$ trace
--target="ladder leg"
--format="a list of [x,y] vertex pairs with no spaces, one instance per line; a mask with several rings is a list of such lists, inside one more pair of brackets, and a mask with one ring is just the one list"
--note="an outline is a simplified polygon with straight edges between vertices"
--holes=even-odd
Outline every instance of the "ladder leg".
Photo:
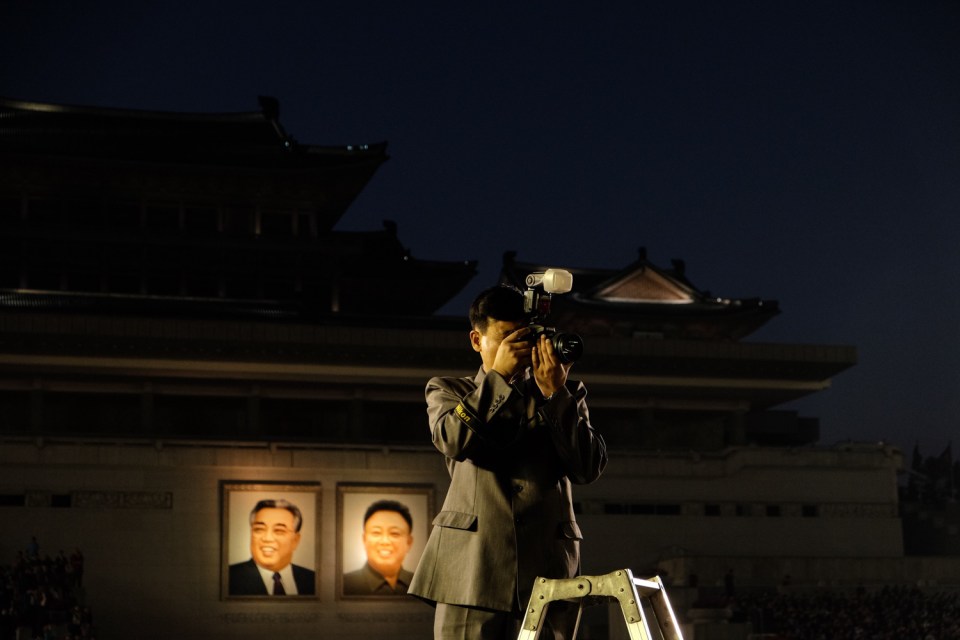
[[573,626],[572,635],[570,636],[570,640],[575,640],[579,632],[579,628],[584,607],[584,600],[581,598],[578,603],[577,611]]
[[529,601],[526,608],[518,640],[537,640],[544,626],[551,603],[571,595],[571,590],[584,582],[573,583],[568,579],[553,579],[537,578],[534,584]]
[[549,602],[545,602],[540,606],[533,606],[534,602],[534,597],[538,596],[535,588],[530,603],[525,612],[520,632],[518,636],[518,640],[537,640],[542,630],[544,621],[549,608]]
[[659,590],[650,596],[650,601],[660,630],[664,640],[683,640],[677,620],[661,580],[658,576],[652,579],[659,585]]
[[[551,630],[555,629],[557,624],[561,623],[564,630],[572,626],[570,635],[566,636],[567,640],[575,640],[577,636],[584,606],[584,599],[579,599],[574,617],[567,609],[568,602],[561,602],[559,607],[550,609],[551,601],[547,601],[538,609],[532,604],[527,608],[518,640],[537,640],[545,627],[549,625]],[[555,614],[553,618],[549,615],[551,611]],[[530,603],[534,602],[533,596]],[[538,598],[539,594],[533,594]]]

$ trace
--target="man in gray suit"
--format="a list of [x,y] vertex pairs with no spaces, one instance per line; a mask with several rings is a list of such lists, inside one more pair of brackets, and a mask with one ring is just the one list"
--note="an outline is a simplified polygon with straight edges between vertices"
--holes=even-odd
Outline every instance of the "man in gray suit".
[[[442,510],[433,521],[434,526],[408,592],[436,605],[435,639],[516,638],[535,577],[568,578],[578,574],[580,531],[573,513],[571,483],[584,484],[597,480],[607,461],[605,442],[590,424],[584,384],[566,380],[571,364],[562,364],[545,336],[532,343],[520,291],[496,286],[481,293],[470,307],[470,345],[481,355],[482,367],[474,378],[433,377],[426,386],[427,411],[433,443],[444,456],[452,480]],[[555,619],[551,630],[558,639],[567,631]]]

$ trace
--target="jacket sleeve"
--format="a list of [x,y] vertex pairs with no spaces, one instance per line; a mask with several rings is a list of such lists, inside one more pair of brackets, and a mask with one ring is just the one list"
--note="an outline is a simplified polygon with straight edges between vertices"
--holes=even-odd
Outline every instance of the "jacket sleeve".
[[488,451],[501,448],[515,441],[522,432],[525,404],[520,395],[497,372],[489,372],[477,386],[472,380],[436,377],[429,380],[425,391],[429,424],[434,446],[447,457],[459,461],[482,455]]
[[594,481],[600,476],[607,462],[606,446],[602,436],[591,426],[586,399],[587,391],[582,382],[570,382],[541,406],[538,411],[541,421],[549,428],[552,441],[556,452],[566,475],[573,483],[586,484]]

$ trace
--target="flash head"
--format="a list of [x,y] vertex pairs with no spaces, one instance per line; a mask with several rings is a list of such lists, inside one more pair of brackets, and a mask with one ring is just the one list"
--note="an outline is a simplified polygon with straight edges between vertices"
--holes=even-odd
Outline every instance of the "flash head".
[[551,268],[543,272],[532,273],[527,276],[525,283],[528,288],[532,288],[537,286],[542,285],[544,292],[550,294],[560,294],[569,292],[572,288],[573,278],[572,274],[568,270]]
[[560,361],[564,363],[572,363],[583,354],[583,342],[579,335],[558,332],[555,328],[543,325],[550,313],[552,295],[566,293],[572,290],[573,276],[568,270],[551,268],[541,272],[530,273],[525,279],[525,283],[528,288],[524,295],[524,308],[526,313],[531,314],[529,324],[530,332],[527,338],[532,342],[537,341],[541,335],[546,336],[550,341]]

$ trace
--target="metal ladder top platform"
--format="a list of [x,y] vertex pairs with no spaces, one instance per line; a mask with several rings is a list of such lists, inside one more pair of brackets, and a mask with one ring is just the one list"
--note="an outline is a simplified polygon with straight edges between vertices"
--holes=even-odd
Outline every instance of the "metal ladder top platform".
[[[579,608],[572,640],[576,637],[581,614],[588,600],[601,600],[616,599],[619,603],[631,640],[683,640],[680,629],[659,575],[648,579],[635,578],[630,569],[621,569],[604,575],[559,579],[537,578],[525,614],[518,640],[537,640],[551,602],[579,600]],[[644,599],[648,602],[658,635],[651,635],[650,621],[642,603]]]

